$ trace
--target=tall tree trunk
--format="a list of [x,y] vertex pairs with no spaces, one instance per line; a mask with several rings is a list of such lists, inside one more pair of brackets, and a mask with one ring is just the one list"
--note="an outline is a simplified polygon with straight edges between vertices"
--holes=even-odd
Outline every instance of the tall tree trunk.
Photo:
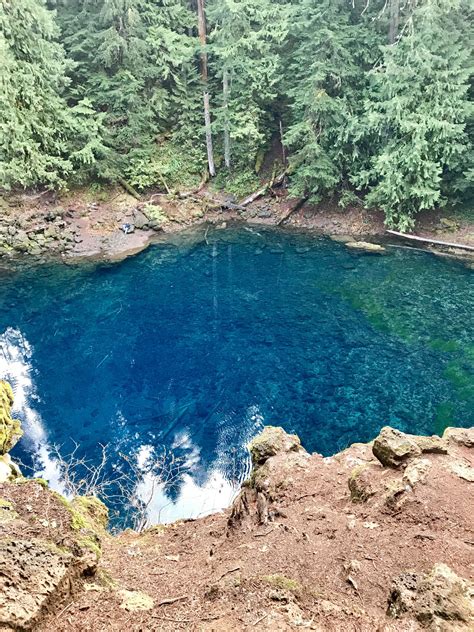
[[389,28],[389,44],[394,44],[398,36],[399,24],[399,0],[390,0],[390,5]]
[[207,153],[208,157],[209,173],[211,177],[215,176],[215,167],[214,163],[210,111],[208,85],[208,74],[206,44],[206,28],[204,4],[204,0],[197,0],[198,22],[198,28],[201,47],[201,74],[203,86],[204,117]]
[[281,118],[280,117],[279,124],[280,134],[280,138],[282,154],[282,159],[283,169],[286,169],[287,165],[286,154],[285,150],[284,139],[283,126]]
[[223,93],[224,115],[224,155],[225,165],[227,169],[230,169],[231,163],[230,135],[229,126],[228,103],[229,86],[228,69],[225,67],[223,75]]

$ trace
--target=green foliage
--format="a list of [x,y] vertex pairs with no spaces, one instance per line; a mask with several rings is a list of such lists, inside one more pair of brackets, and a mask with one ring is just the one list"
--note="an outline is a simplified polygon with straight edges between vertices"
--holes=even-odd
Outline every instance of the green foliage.
[[63,49],[57,41],[58,31],[51,12],[46,9],[42,0],[0,0],[0,186],[7,189],[16,186],[28,187],[39,184],[57,188],[62,187],[78,168],[84,165],[90,166],[104,149],[96,136],[101,122],[99,117],[95,117],[87,101],[82,101],[73,108],[69,108],[63,96],[67,84],[66,73],[68,66]]
[[164,141],[152,152],[135,153],[131,157],[127,171],[130,183],[139,189],[145,189],[157,185],[164,190],[185,187],[197,186],[202,178],[200,172],[203,168],[201,152],[188,145],[178,146],[176,142]]
[[182,126],[185,121],[192,128],[197,119],[198,73],[192,63],[195,52],[195,41],[188,32],[193,23],[193,13],[179,0],[98,0],[92,4],[90,0],[66,1],[58,6],[58,20],[61,26],[66,50],[75,63],[72,69],[69,97],[72,104],[86,97],[97,112],[103,113],[104,121],[103,139],[109,150],[100,163],[99,175],[112,180],[123,176],[139,185],[149,186],[157,181],[153,179],[158,145],[157,140],[160,133],[174,129],[177,144],[183,141]]
[[260,181],[254,170],[253,170],[248,166],[243,166],[236,172],[230,172],[223,170],[220,171],[215,178],[214,185],[217,189],[225,190],[226,192],[239,198],[243,197],[253,192],[259,187]]
[[[208,82],[215,161],[218,173],[212,185],[240,197],[259,187],[257,175],[268,147],[276,148],[282,124],[289,163],[291,193],[319,201],[336,193],[341,209],[356,203],[383,209],[388,226],[411,230],[418,212],[448,203],[468,210],[473,200],[473,132],[470,42],[472,35],[471,7],[467,0],[420,0],[400,3],[398,16],[389,10],[391,3],[379,0],[210,0],[206,5]],[[187,0],[0,0],[0,184],[1,188],[43,186],[60,189],[69,183],[114,182],[124,179],[139,190],[188,188],[198,184],[206,167],[203,97],[196,6]]]
[[291,53],[288,76],[288,93],[290,97],[290,123],[286,136],[286,141],[291,150],[292,190],[295,195],[310,195],[316,202],[324,195],[331,194],[347,181],[351,172],[358,167],[361,147],[354,143],[353,128],[362,110],[361,96],[367,85],[367,72],[375,61],[381,37],[369,16],[362,16],[344,0],[301,0],[294,5],[290,38]]
[[411,229],[414,224],[414,217],[419,211],[432,208],[443,202],[443,192],[449,193],[459,182],[463,175],[468,178],[468,140],[465,130],[469,110],[467,96],[469,72],[468,51],[463,37],[462,16],[454,3],[444,2],[425,2],[416,10],[407,26],[407,34],[403,36],[397,45],[383,48],[383,63],[372,72],[372,83],[365,107],[364,132],[374,150],[368,168],[352,176],[353,182],[369,190],[366,200],[368,206],[379,207],[384,210],[387,224],[403,231]]
[[[237,170],[255,164],[256,155],[271,133],[272,118],[269,111],[279,92],[278,86],[281,76],[282,55],[281,44],[285,39],[288,27],[288,5],[273,2],[269,0],[214,0],[209,3],[207,11],[210,31],[209,44],[212,71],[215,82],[214,129],[219,135],[227,128],[230,136],[231,160]],[[228,82],[228,95],[224,94],[224,74]]]

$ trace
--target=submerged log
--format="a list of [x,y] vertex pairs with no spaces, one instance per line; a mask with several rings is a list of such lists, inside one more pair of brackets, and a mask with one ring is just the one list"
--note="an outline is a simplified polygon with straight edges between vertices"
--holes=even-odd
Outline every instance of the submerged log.
[[443,241],[429,238],[425,238],[407,234],[392,230],[387,230],[386,232],[392,235],[406,239],[419,242],[439,245],[447,247],[456,248],[472,251],[474,251],[474,246]]

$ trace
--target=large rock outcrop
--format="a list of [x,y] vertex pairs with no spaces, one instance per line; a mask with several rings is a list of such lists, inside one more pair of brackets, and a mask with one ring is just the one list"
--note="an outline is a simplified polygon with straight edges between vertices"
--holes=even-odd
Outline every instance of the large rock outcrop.
[[[469,480],[474,454],[474,429],[448,429],[442,437],[416,437],[385,427],[372,444],[355,444],[331,458],[305,452],[296,436],[288,435],[280,428],[267,428],[250,445],[253,473],[228,511],[197,520],[153,527],[140,534],[129,530],[112,538],[104,533],[107,511],[97,498],[79,498],[70,503],[37,481],[21,479],[0,485],[0,629],[72,632],[83,630],[117,631],[135,627],[146,630],[282,631],[309,629],[325,632],[378,630],[382,632],[465,631],[473,629],[470,574],[474,563],[472,527],[473,487]],[[99,561],[101,542],[107,543]]]
[[445,632],[466,630],[466,632],[474,630],[474,583],[459,577],[445,564],[437,563],[429,573],[405,573],[394,579],[389,598],[388,615],[395,617],[399,617],[408,613],[424,625],[434,630],[441,630]]
[[[14,394],[7,382],[0,382],[0,431],[2,440],[0,462],[0,630],[33,630],[47,612],[72,594],[80,578],[94,573],[101,554],[101,542],[106,536],[105,528],[107,524],[108,514],[107,508],[96,498],[78,497],[70,503],[65,498],[50,490],[44,480],[24,478],[6,451],[12,447],[21,435],[20,423],[10,417]],[[5,467],[8,474],[2,477]]]

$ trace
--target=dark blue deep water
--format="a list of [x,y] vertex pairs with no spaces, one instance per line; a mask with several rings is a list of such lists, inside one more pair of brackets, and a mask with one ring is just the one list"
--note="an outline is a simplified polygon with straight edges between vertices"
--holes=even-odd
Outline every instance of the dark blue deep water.
[[[441,433],[447,425],[474,425],[472,310],[473,302],[472,272],[462,265],[418,251],[390,247],[384,257],[354,252],[339,243],[305,234],[240,228],[202,234],[193,233],[152,247],[140,255],[117,264],[48,265],[0,272],[0,376],[11,380],[16,394],[16,413],[24,422],[25,435],[13,454],[61,490],[65,479],[53,445],[65,456],[78,444],[76,456],[97,464],[103,444],[109,456],[105,470],[112,479],[122,472],[126,477],[129,502],[143,502],[150,523],[200,515],[227,505],[241,480],[249,474],[246,444],[265,424],[282,425],[287,431],[296,432],[307,449],[329,455],[356,441],[369,441],[386,423],[412,433]],[[130,519],[128,501],[120,496],[109,501],[118,512],[116,525]]]

